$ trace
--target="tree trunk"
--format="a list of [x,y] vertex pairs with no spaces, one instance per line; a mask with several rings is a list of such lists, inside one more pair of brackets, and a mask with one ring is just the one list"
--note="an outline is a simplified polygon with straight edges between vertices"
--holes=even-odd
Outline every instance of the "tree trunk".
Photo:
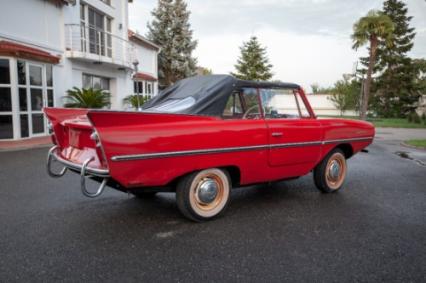
[[378,44],[377,37],[373,36],[371,36],[370,41],[370,55],[368,68],[366,81],[365,82],[363,96],[360,114],[360,118],[365,121],[367,117],[368,106],[369,102],[370,91],[372,79],[372,74],[375,63],[377,46]]

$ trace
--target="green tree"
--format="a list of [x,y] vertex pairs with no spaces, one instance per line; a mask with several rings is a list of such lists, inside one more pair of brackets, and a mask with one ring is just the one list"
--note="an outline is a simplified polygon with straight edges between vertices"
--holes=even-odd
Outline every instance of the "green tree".
[[315,83],[311,84],[312,93],[315,94],[316,94],[320,93],[320,87],[318,83]]
[[212,69],[207,68],[199,66],[198,68],[197,66],[197,75],[203,75],[201,76],[208,75],[212,75],[213,73]]
[[244,42],[242,47],[240,47],[241,54],[237,61],[237,63],[235,66],[236,72],[231,74],[239,79],[257,81],[267,81],[271,79],[273,75],[271,71],[273,66],[269,63],[266,52],[266,48],[262,47],[257,38],[258,37],[252,36],[248,42]]
[[67,95],[63,98],[65,102],[63,107],[72,108],[102,108],[110,106],[110,94],[106,91],[91,88],[87,89],[80,89],[76,87],[72,87],[74,88],[67,91]]
[[189,20],[190,13],[187,9],[187,4],[182,0],[158,0],[158,6],[152,12],[154,19],[148,25],[148,38],[157,45],[161,46],[161,50],[158,56],[158,69],[159,83],[161,88],[169,86],[179,80],[195,75],[197,62],[196,58],[193,57],[192,54],[197,45],[197,41],[193,39],[193,32],[190,25]]
[[416,88],[417,91],[419,95],[426,95],[426,59],[416,59],[412,60],[413,65]]
[[359,103],[360,89],[361,87],[359,82],[355,80],[350,81],[344,78],[336,82],[331,90],[331,96],[328,98],[332,101],[336,108],[340,110],[340,115],[343,115],[345,110],[357,110],[359,107]]
[[377,54],[377,70],[380,74],[377,79],[376,86],[377,94],[374,102],[374,106],[378,114],[385,117],[402,117],[413,111],[413,105],[418,99],[418,92],[416,91],[415,70],[411,59],[406,55],[412,48],[415,35],[414,28],[410,27],[411,16],[407,16],[407,9],[406,4],[399,0],[386,0],[383,5],[383,13],[389,17],[394,24],[393,38],[391,40],[391,44],[386,44],[381,40],[378,47]]
[[362,104],[360,110],[360,116],[365,121],[368,108],[369,100],[373,69],[376,63],[376,54],[379,43],[381,41],[388,45],[392,45],[392,39],[394,28],[394,24],[390,18],[382,13],[372,10],[365,16],[361,18],[354,24],[352,37],[353,43],[353,48],[356,49],[368,43],[369,45],[369,59],[367,73],[367,77],[364,86]]
[[317,83],[313,83],[315,84],[311,84],[312,93],[315,94],[330,94],[333,90],[333,88],[331,87],[322,87]]

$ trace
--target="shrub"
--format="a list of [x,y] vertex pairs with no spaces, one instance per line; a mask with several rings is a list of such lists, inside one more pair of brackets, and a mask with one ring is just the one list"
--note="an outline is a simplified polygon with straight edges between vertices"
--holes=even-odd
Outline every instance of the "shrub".
[[91,88],[87,89],[80,89],[74,86],[73,89],[67,91],[67,96],[63,97],[64,101],[65,99],[64,107],[71,108],[102,108],[106,107],[110,105],[110,94],[106,91]]
[[138,108],[145,104],[147,101],[151,99],[152,98],[148,95],[129,95],[123,99],[123,102],[132,106],[133,108],[138,110]]
[[420,124],[422,122],[420,116],[415,112],[413,112],[413,122],[417,124]]

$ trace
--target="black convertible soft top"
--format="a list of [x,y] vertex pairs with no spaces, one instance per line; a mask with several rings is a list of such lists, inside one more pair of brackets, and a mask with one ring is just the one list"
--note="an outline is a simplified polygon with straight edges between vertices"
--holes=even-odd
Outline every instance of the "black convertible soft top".
[[237,79],[229,75],[210,75],[206,76],[199,76],[187,78],[180,81],[162,91],[143,106],[143,111],[150,112],[177,113],[198,115],[221,116],[230,95],[236,90],[243,88],[276,88],[297,89],[301,87],[297,84],[247,81]]

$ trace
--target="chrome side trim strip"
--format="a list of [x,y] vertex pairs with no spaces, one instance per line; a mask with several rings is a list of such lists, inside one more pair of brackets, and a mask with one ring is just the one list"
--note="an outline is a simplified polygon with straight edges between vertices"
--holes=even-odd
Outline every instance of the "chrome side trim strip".
[[269,147],[269,145],[257,145],[255,146],[237,147],[223,148],[213,149],[191,150],[184,151],[164,152],[159,153],[141,154],[129,155],[113,156],[111,159],[114,161],[143,160],[147,159],[160,158],[164,158],[180,156],[197,155],[201,154],[216,153],[225,153],[243,151],[255,150],[264,149]]
[[223,153],[236,152],[256,150],[264,149],[285,148],[322,145],[334,143],[347,142],[365,141],[374,139],[371,137],[364,137],[362,138],[341,139],[337,140],[317,141],[301,142],[266,145],[261,145],[238,147],[221,148],[213,149],[188,150],[182,151],[178,151],[155,153],[112,156],[111,161],[123,161],[140,160],[144,160],[158,158],[165,158],[185,156],[206,154],[213,153]]
[[329,140],[323,141],[323,144],[342,143],[343,142],[355,142],[366,141],[373,140],[374,137],[364,137],[360,138],[356,138],[342,139]]
[[324,142],[320,141],[311,141],[307,142],[299,142],[291,143],[275,144],[269,145],[270,150],[271,149],[276,148],[283,148],[296,147],[311,146],[320,145]]

